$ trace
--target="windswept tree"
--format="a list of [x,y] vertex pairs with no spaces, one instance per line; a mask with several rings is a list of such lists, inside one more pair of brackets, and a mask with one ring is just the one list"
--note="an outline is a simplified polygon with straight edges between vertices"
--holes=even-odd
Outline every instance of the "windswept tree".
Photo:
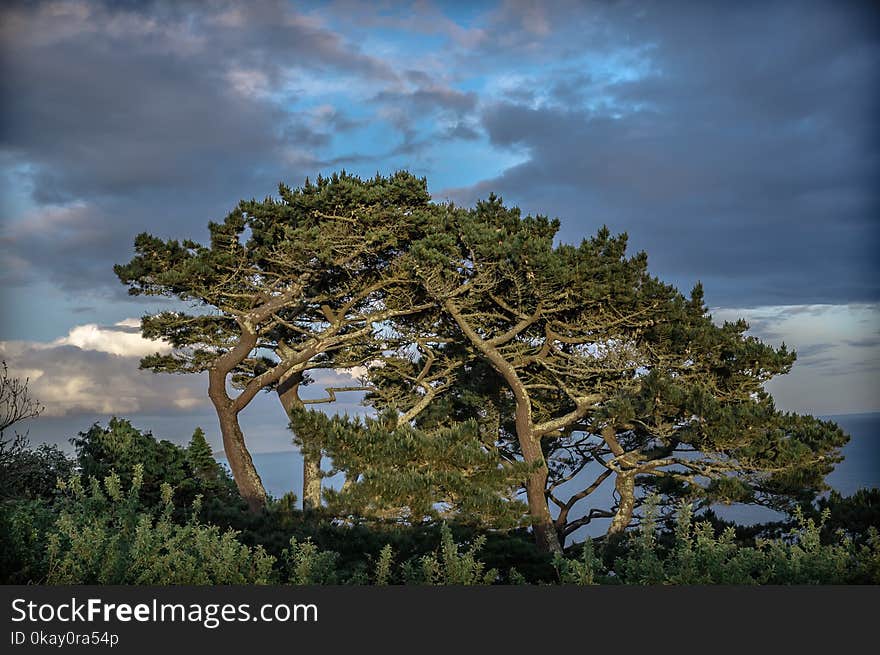
[[[690,299],[648,274],[645,253],[626,256],[626,235],[612,236],[606,228],[577,246],[553,243],[559,223],[542,217],[523,217],[493,196],[472,210],[451,209],[444,214],[445,227],[413,246],[413,274],[435,307],[394,323],[431,329],[422,337],[445,355],[419,369],[418,358],[372,374],[379,391],[370,395],[378,405],[418,407],[429,397],[440,410],[420,409],[421,424],[444,421],[443,413],[476,420],[494,432],[499,451],[531,465],[524,485],[537,544],[546,551],[559,552],[566,536],[598,517],[611,518],[609,533],[621,532],[632,522],[640,483],[690,498],[752,500],[788,498],[820,488],[847,437],[832,423],[778,413],[762,385],[773,376],[788,371],[795,357],[786,348],[774,349],[744,335],[745,323],[713,325],[698,287]],[[443,382],[425,391],[412,384],[413,370],[441,370],[448,369]],[[615,487],[612,507],[590,506],[589,499],[605,481]]]
[[[408,242],[423,235],[435,209],[430,203],[425,180],[403,173],[364,181],[344,173],[293,189],[281,184],[278,197],[241,202],[221,223],[209,223],[210,241],[206,246],[191,240],[165,240],[143,233],[135,239],[135,259],[114,269],[131,294],[168,296],[189,304],[193,311],[165,311],[142,318],[143,337],[164,340],[173,346],[172,353],[145,356],[140,367],[166,373],[208,373],[208,393],[219,419],[225,452],[240,492],[254,511],[265,505],[266,493],[247,448],[237,417],[261,390],[275,390],[286,411],[301,405],[299,389],[310,369],[355,366],[367,359],[376,326],[395,316],[418,311],[402,262],[407,256]],[[319,477],[320,459],[305,462],[311,478]],[[313,482],[305,491],[305,502],[318,503]]]

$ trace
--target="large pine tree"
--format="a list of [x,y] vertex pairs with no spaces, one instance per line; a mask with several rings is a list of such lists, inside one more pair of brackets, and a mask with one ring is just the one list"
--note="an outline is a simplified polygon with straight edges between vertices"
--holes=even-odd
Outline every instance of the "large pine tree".
[[[209,223],[210,241],[208,245],[141,234],[135,240],[136,257],[114,269],[131,294],[169,296],[194,307],[196,311],[163,311],[141,319],[144,337],[169,341],[174,351],[142,358],[141,367],[157,372],[190,374],[208,372],[208,394],[217,413],[226,455],[239,490],[254,511],[262,508],[267,496],[245,442],[237,417],[260,391],[276,389],[286,411],[302,405],[298,390],[309,370],[326,367],[350,367],[363,362],[376,326],[390,317],[418,310],[399,260],[406,257],[408,241],[424,235],[435,209],[430,203],[425,180],[405,173],[365,180],[344,173],[293,189],[281,184],[278,197],[241,202],[221,223]],[[321,462],[306,459],[307,485],[304,496],[316,503],[313,480]],[[231,396],[229,384],[237,389]]]
[[[524,217],[493,196],[470,210],[451,208],[445,214],[445,230],[413,245],[413,273],[433,308],[397,321],[401,335],[414,334],[420,347],[400,354],[401,363],[373,371],[373,400],[378,406],[417,407],[429,397],[436,410],[422,408],[416,420],[444,422],[444,414],[480,422],[501,453],[532,466],[523,484],[538,545],[558,553],[567,535],[598,517],[611,518],[609,532],[621,532],[632,522],[641,486],[659,490],[672,497],[761,502],[778,508],[821,489],[847,437],[835,424],[777,411],[763,384],[790,369],[795,355],[785,347],[775,349],[745,334],[748,326],[742,321],[715,326],[704,305],[699,285],[689,298],[649,275],[645,253],[626,256],[626,235],[613,236],[606,228],[578,245],[554,244],[558,223],[543,217]],[[591,505],[590,499],[603,484],[614,486],[613,506]],[[429,380],[428,369],[441,373],[442,382],[423,392],[413,382],[414,373]],[[429,348],[440,356],[415,355]]]

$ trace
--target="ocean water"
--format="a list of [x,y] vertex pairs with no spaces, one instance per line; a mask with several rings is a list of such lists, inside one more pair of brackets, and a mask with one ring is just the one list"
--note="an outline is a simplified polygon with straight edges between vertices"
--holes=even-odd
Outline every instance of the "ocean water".
[[[880,413],[872,413],[823,417],[837,422],[852,438],[843,450],[844,459],[827,478],[829,485],[846,496],[863,487],[880,488]],[[268,492],[278,498],[291,490],[301,498],[302,478],[302,461],[298,451],[293,450],[284,452],[253,454],[255,465]],[[742,505],[717,506],[716,512],[724,518],[746,524],[767,521],[779,517],[776,513],[765,509]],[[604,533],[608,523],[608,519],[598,519],[572,535],[571,540],[577,540],[588,534],[593,535]],[[595,506],[604,507],[610,503],[613,489],[609,479],[594,494],[592,500]],[[344,480],[342,474],[324,479],[324,486],[338,489]],[[569,483],[585,486],[580,479]]]

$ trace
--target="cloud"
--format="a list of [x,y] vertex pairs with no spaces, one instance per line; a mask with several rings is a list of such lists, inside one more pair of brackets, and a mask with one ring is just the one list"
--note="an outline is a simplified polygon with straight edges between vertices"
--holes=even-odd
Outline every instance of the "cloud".
[[[187,414],[211,410],[207,395],[207,378],[203,375],[174,375],[158,374],[138,369],[139,358],[156,352],[167,353],[172,349],[167,343],[144,339],[140,334],[140,319],[127,318],[109,326],[90,324],[78,325],[69,330],[67,335],[49,342],[21,341],[0,341],[0,358],[7,362],[11,376],[29,380],[30,392],[46,407],[44,415],[51,417],[94,414],[104,415]],[[358,376],[365,373],[361,366],[350,370],[317,370],[312,372],[302,395],[305,400],[327,398],[327,387],[359,386]],[[327,411],[362,415],[366,410],[359,404],[364,392],[339,392],[337,403],[315,405]]]
[[46,347],[51,348],[70,345],[85,351],[101,352],[124,357],[142,357],[156,352],[165,353],[170,352],[171,348],[169,344],[145,339],[140,334],[140,321],[136,319],[126,319],[115,324],[112,328],[102,327],[95,324],[80,325],[71,329],[67,336],[54,341]]
[[142,230],[192,237],[202,236],[208,221],[223,216],[241,197],[263,197],[282,181],[299,183],[321,165],[333,131],[351,129],[356,123],[344,110],[323,104],[318,114],[307,108],[316,101],[299,90],[311,80],[334,80],[342,88],[371,90],[397,84],[397,75],[387,63],[364,52],[316,18],[298,13],[289,3],[267,0],[245,4],[217,2],[195,4],[71,2],[11,3],[0,9],[0,94],[9,99],[0,110],[0,154],[6,174],[2,239],[4,283],[24,284],[43,276],[66,288],[86,289],[116,283],[110,268],[130,250],[133,235]]
[[28,378],[31,394],[44,405],[46,416],[62,416],[92,413],[125,415],[154,412],[184,413],[207,405],[206,380],[198,376],[162,376],[138,369],[139,357],[155,352],[167,352],[171,349],[165,344],[143,339],[140,335],[138,319],[126,319],[113,326],[81,325],[72,328],[66,336],[50,342],[0,341],[0,356],[6,361],[13,377]]
[[778,406],[786,410],[820,415],[878,411],[880,407],[880,341],[876,336],[880,325],[880,305],[876,304],[770,306],[751,308],[720,308],[712,311],[713,318],[717,323],[744,318],[750,325],[749,333],[777,347],[783,342],[797,353],[797,360],[791,372],[768,383],[767,388],[774,396]]
[[[876,252],[880,231],[874,218],[880,210],[880,141],[874,117],[879,111],[875,72],[880,65],[880,43],[877,14],[847,6],[819,4],[797,9],[784,3],[757,6],[707,4],[686,8],[623,3],[578,9],[554,7],[555,15],[546,17],[551,35],[531,34],[550,48],[569,48],[568,61],[539,66],[548,53],[530,56],[521,68],[518,100],[503,96],[483,104],[481,123],[493,146],[527,154],[529,160],[472,186],[445,192],[465,204],[494,191],[529,211],[557,215],[563,220],[563,238],[575,241],[605,223],[617,231],[628,231],[634,247],[647,249],[653,270],[685,287],[702,278],[711,302],[764,304],[866,301],[880,298]],[[619,44],[603,52],[588,40],[582,48],[575,47],[573,30],[588,22],[602,42],[617,34]],[[531,6],[510,9],[524,20]],[[503,42],[483,45],[504,52]]]
[[875,348],[880,347],[880,336],[875,335],[857,339],[845,339],[843,342],[852,347],[859,348]]
[[[403,142],[392,153],[414,153],[424,151],[436,144],[438,139],[474,138],[477,132],[466,124],[475,121],[474,111],[477,105],[477,95],[472,92],[464,92],[436,83],[429,83],[405,90],[385,90],[375,95],[372,101],[378,105],[378,113],[402,134]],[[423,124],[426,120],[432,124],[425,130]],[[433,123],[442,128],[435,130]]]

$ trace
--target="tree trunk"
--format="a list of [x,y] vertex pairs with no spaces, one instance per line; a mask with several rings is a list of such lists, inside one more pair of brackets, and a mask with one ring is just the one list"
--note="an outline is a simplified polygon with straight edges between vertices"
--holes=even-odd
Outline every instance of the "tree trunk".
[[451,300],[447,300],[444,305],[450,315],[461,328],[465,335],[487,359],[508,385],[515,398],[515,426],[524,461],[536,465],[526,482],[526,490],[536,546],[543,551],[554,554],[562,554],[562,548],[558,534],[550,513],[546,492],[546,485],[548,470],[541,446],[540,436],[535,434],[530,397],[526,388],[520,379],[513,365],[505,359],[495,347],[480,337]]
[[620,497],[618,508],[616,513],[612,520],[609,528],[606,534],[610,535],[623,533],[630,523],[633,515],[635,504],[635,471],[618,472],[615,482],[615,487]]
[[267,495],[262,482],[244,442],[244,437],[239,424],[237,414],[231,407],[219,407],[215,405],[220,425],[225,453],[231,469],[233,477],[240,493],[247,503],[251,512],[258,513],[265,507],[267,500]]
[[[302,505],[304,511],[320,508],[321,504],[322,487],[321,464],[321,454],[319,448],[314,453],[312,448],[302,447],[301,452],[303,460],[303,472]],[[288,415],[295,408],[303,408],[303,403],[298,394],[299,385],[302,381],[302,373],[297,372],[281,380],[277,388],[277,393],[283,408]]]
[[[226,378],[228,371],[226,367],[217,366],[209,370],[209,384],[208,395],[214,406],[218,417],[225,452],[235,482],[241,495],[246,501],[251,512],[258,513],[266,506],[267,494],[245,443],[244,436],[238,421],[238,414],[240,410],[236,408],[236,403],[226,393]],[[240,349],[245,350],[248,345],[241,345]]]
[[618,465],[615,481],[615,488],[620,498],[618,508],[607,531],[606,535],[620,534],[624,532],[632,520],[635,504],[635,480],[636,472],[635,467],[637,463],[639,453],[635,451],[625,452],[616,437],[616,430],[614,424],[608,424],[602,428],[602,437],[612,452]]
[[321,472],[321,457],[319,453],[315,458],[304,454],[303,459],[303,510],[306,511],[320,508],[321,504],[322,481]]
[[529,510],[531,515],[533,532],[536,545],[541,551],[553,554],[562,554],[563,550],[555,524],[551,516],[545,495],[547,472],[547,467],[543,466],[532,474],[528,479],[526,487]]
[[526,483],[526,490],[535,541],[540,550],[553,554],[562,554],[563,550],[555,524],[550,513],[546,493],[546,485],[548,471],[539,440],[532,435],[531,407],[529,401],[523,402],[517,397],[516,415],[516,428],[524,460],[531,464],[540,464],[529,476]]

